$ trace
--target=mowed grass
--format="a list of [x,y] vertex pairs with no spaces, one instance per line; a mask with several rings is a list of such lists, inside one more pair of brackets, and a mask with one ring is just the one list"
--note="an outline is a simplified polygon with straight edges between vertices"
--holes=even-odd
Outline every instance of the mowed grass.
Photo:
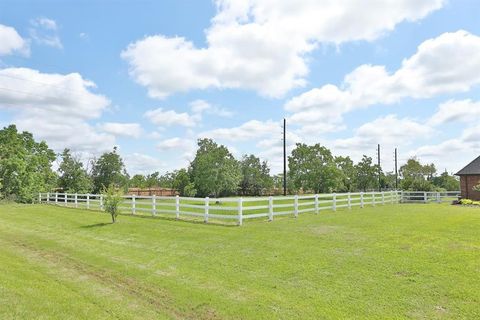
[[406,204],[359,208],[300,215],[297,220],[290,216],[278,217],[275,221],[251,220],[242,227],[226,226],[125,215],[119,217],[118,223],[112,225],[106,213],[42,205],[0,205],[0,319],[343,319],[404,319],[480,319],[480,209],[434,204]]

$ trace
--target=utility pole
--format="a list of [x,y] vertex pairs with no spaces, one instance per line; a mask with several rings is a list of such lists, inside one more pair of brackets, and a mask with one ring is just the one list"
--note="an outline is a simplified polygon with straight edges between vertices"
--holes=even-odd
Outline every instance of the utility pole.
[[283,122],[283,193],[285,197],[287,194],[287,178],[286,159],[286,120],[284,117]]
[[395,190],[398,190],[398,163],[397,152],[397,148],[395,148]]
[[378,190],[381,191],[381,167],[380,150],[380,144],[378,144],[378,148],[377,152],[378,156],[377,159],[378,157]]

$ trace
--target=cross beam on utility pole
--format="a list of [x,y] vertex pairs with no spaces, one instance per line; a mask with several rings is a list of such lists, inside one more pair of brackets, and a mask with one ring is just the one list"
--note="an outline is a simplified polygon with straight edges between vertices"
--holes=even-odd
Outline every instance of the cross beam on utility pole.
[[287,178],[286,159],[286,120],[284,117],[283,122],[283,193],[285,197],[287,193]]

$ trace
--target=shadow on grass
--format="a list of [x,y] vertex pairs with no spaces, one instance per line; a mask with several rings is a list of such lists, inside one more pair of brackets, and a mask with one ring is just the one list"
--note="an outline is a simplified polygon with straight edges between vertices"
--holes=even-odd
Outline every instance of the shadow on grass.
[[109,223],[96,223],[98,224],[87,225],[81,226],[81,228],[85,228],[87,229],[92,228],[101,227],[113,224],[111,222]]
[[189,223],[195,224],[199,224],[212,226],[225,227],[235,227],[239,226],[235,223],[228,223],[216,221],[211,220],[207,223],[201,220],[187,219],[183,218],[179,219],[173,218],[175,217],[162,216],[156,215],[158,216],[144,215],[134,215],[126,213],[122,213],[118,216],[122,216],[138,218],[142,219],[159,220],[173,221]]

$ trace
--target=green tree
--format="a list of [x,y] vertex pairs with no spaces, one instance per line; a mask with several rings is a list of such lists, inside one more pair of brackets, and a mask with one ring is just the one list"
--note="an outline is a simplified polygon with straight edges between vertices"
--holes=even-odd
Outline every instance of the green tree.
[[146,178],[144,175],[140,174],[134,174],[136,175],[132,176],[129,182],[129,186],[135,188],[143,188],[147,187],[147,183]]
[[190,164],[189,173],[199,196],[212,196],[216,197],[223,195],[231,194],[237,191],[238,186],[241,180],[241,174],[238,162],[224,145],[219,145],[210,139],[198,139],[198,147],[195,158]]
[[124,163],[120,156],[117,152],[117,148],[115,146],[112,152],[107,152],[101,155],[98,159],[93,161],[92,166],[92,177],[94,188],[94,192],[98,193],[106,187],[112,185],[112,184],[118,188],[127,186],[128,180],[128,175],[125,169]]
[[446,191],[455,191],[460,190],[460,184],[458,178],[454,176],[448,174],[448,172],[444,172],[439,176],[435,177],[432,179],[432,183],[437,187],[442,189]]
[[[187,196],[185,188],[191,184],[190,179],[190,177],[186,169],[181,169],[179,170],[174,172],[173,187],[179,192],[181,196]],[[191,189],[192,187],[190,186],[188,191],[191,195]]]
[[4,197],[13,199],[22,202],[30,202],[37,197],[36,193],[50,191],[56,183],[56,175],[51,168],[52,163],[56,157],[55,153],[50,149],[44,141],[40,142],[35,141],[32,134],[28,132],[19,133],[15,125],[11,125],[0,130],[0,194]]
[[184,192],[184,196],[187,197],[195,197],[197,193],[197,191],[195,187],[194,183],[190,182],[186,187],[185,185]]
[[289,178],[292,182],[295,189],[301,188],[305,191],[312,191],[316,193],[324,193],[338,190],[341,184],[342,176],[342,172],[337,166],[330,150],[325,147],[318,144],[311,146],[305,144],[297,143],[296,147],[288,158]]
[[160,173],[158,172],[154,172],[145,176],[145,187],[149,188],[153,187],[157,187],[161,186],[160,179]]
[[379,170],[378,165],[374,164],[371,157],[364,155],[361,161],[355,165],[356,175],[356,185],[359,190],[366,191],[370,189],[374,189],[378,187],[378,174]]
[[65,192],[86,193],[91,192],[92,186],[92,182],[88,174],[84,168],[82,163],[79,159],[72,156],[70,150],[66,148],[61,155],[62,161],[59,166],[58,172],[60,173],[58,181],[58,186],[62,188]]
[[337,166],[341,172],[341,184],[339,187],[338,191],[345,192],[350,192],[355,190],[356,169],[353,162],[351,158],[347,156],[348,157],[337,156],[339,157],[335,157],[335,162]]
[[108,188],[103,188],[102,194],[104,195],[104,210],[111,215],[112,221],[112,223],[115,223],[118,215],[120,211],[120,205],[123,201],[122,193],[113,183],[108,186]]
[[166,172],[166,173],[158,177],[158,186],[166,188],[175,189],[175,172]]
[[436,171],[435,166],[432,164],[422,165],[418,159],[414,158],[408,159],[406,164],[405,164],[400,167],[399,173],[402,178],[401,185],[403,190],[420,191],[430,191],[434,189],[434,186],[431,181],[435,175]]
[[269,173],[271,172],[266,161],[261,162],[261,160],[253,155],[244,155],[240,163],[240,167],[242,175],[242,179],[240,183],[240,189],[243,195],[249,195],[256,196],[260,195],[264,191],[273,188],[273,180]]

